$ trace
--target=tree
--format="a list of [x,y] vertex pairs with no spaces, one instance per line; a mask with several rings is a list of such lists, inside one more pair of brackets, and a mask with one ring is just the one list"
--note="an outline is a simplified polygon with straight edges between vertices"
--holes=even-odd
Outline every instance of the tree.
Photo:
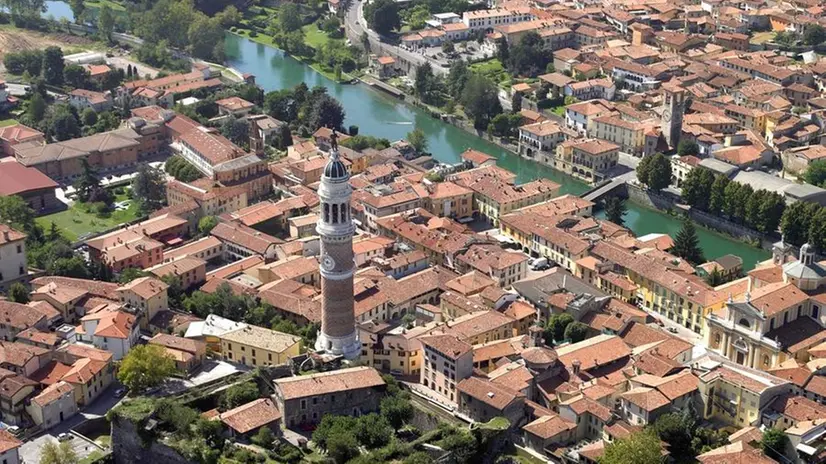
[[63,73],[64,75],[64,83],[68,86],[75,88],[87,88],[89,84],[89,72],[81,66],[73,64],[71,64],[64,67]]
[[393,0],[376,0],[364,7],[364,13],[369,25],[371,29],[375,30],[378,34],[386,35],[394,30],[398,29],[401,25],[401,20],[399,14],[397,3]]
[[475,128],[479,130],[483,130],[487,128],[490,121],[495,115],[502,113],[502,108],[499,100],[497,87],[490,81],[481,75],[472,74],[466,84],[461,98],[461,102],[464,107],[466,114],[473,119]]
[[342,128],[345,116],[345,112],[341,104],[335,99],[323,93],[317,100],[313,106],[311,113],[308,119],[308,127],[310,131],[314,131],[322,127],[328,127],[343,133]]
[[199,232],[204,236],[208,235],[213,228],[218,224],[217,218],[214,216],[205,216],[199,220],[198,227]]
[[11,285],[7,293],[8,300],[16,303],[25,304],[29,302],[30,298],[28,289],[22,284],[18,282]]
[[407,142],[415,149],[417,153],[424,154],[428,147],[428,141],[425,134],[423,130],[417,127],[412,131],[407,134]]
[[135,345],[123,359],[117,375],[118,380],[134,392],[139,392],[158,385],[165,379],[174,373],[176,369],[175,362],[162,346],[156,345]]
[[783,460],[785,461],[785,452],[788,442],[788,438],[782,430],[774,428],[764,431],[760,444],[763,451],[767,456],[778,461]]
[[417,70],[413,86],[415,95],[424,102],[430,104],[440,104],[442,100],[442,94],[441,96],[442,87],[441,83],[434,74],[430,63],[426,63]]
[[180,308],[182,304],[182,300],[184,292],[180,278],[175,275],[169,274],[162,277],[161,280],[168,285],[167,291],[169,306],[173,308]]
[[359,455],[358,443],[355,437],[350,433],[336,433],[328,438],[327,443],[327,447],[328,455],[333,459],[336,464],[344,464]]
[[610,221],[618,225],[623,226],[624,224],[624,215],[626,214],[627,210],[625,203],[620,197],[610,197],[605,201],[604,208],[606,214],[606,218]]
[[659,439],[669,444],[669,450],[676,456],[680,456],[689,455],[692,450],[692,438],[695,425],[691,415],[675,413],[664,414],[657,419],[653,425],[653,430],[657,435]]
[[278,10],[278,26],[282,32],[291,32],[299,29],[303,26],[298,5],[294,3],[284,3]]
[[222,399],[222,406],[227,410],[235,408],[253,401],[257,399],[261,396],[257,385],[253,382],[246,382],[233,385],[226,390]]
[[136,174],[132,181],[132,188],[133,198],[139,202],[140,210],[144,215],[161,208],[165,202],[166,198],[166,179],[164,173],[158,168],[153,167],[145,163],[140,165]]
[[810,163],[803,176],[805,181],[810,184],[821,187],[826,187],[826,160],[817,160]]
[[58,444],[53,441],[48,441],[42,446],[41,451],[40,464],[77,464],[79,459],[70,442],[62,442]]
[[423,451],[418,451],[411,454],[404,459],[403,464],[432,464],[435,462],[431,456],[427,453]]
[[91,108],[86,108],[81,115],[81,121],[84,126],[93,126],[97,123],[98,117],[97,113]]
[[95,192],[101,188],[100,181],[95,170],[90,165],[87,158],[81,158],[81,165],[82,171],[80,177],[73,185],[79,200],[82,202],[87,202],[91,201]]
[[42,72],[43,77],[48,84],[55,85],[61,85],[63,82],[64,63],[62,50],[59,47],[51,46],[46,48],[43,55]]
[[452,461],[461,464],[470,464],[477,450],[477,443],[475,437],[465,429],[460,429],[449,435],[442,440],[440,444],[445,451],[453,452]]
[[98,31],[100,38],[108,43],[112,43],[112,35],[114,31],[115,17],[110,7],[106,3],[99,9],[98,22]]
[[450,96],[454,98],[459,98],[463,91],[466,83],[470,75],[470,71],[465,61],[460,59],[461,60],[456,60],[452,63],[445,82],[447,91]]
[[565,331],[568,325],[574,322],[573,317],[567,313],[562,313],[558,314],[554,314],[549,317],[546,327],[546,341],[552,341],[550,340],[561,341],[565,339]]
[[682,258],[695,265],[700,264],[704,262],[703,251],[699,244],[699,240],[693,223],[690,219],[686,217],[680,230],[677,234],[674,240],[674,244],[670,251],[674,255]]
[[714,266],[714,267],[710,273],[708,273],[704,279],[707,284],[713,287],[717,287],[725,282],[725,280],[718,266]]
[[662,446],[658,437],[653,433],[649,431],[642,431],[633,434],[625,438],[617,440],[606,446],[604,455],[599,460],[600,464],[626,464],[630,463],[639,464],[662,464]]
[[687,139],[682,139],[678,144],[677,150],[677,154],[681,156],[690,155],[695,156],[699,154],[699,146],[696,141]]
[[507,58],[503,63],[514,75],[534,77],[538,74],[544,72],[548,64],[553,61],[552,54],[545,48],[543,39],[536,31],[530,31],[521,38],[518,43],[510,48]]
[[578,321],[576,321],[567,325],[564,332],[564,338],[568,340],[572,343],[576,343],[581,341],[585,339],[587,335],[589,329],[588,325]]
[[249,130],[248,125],[244,120],[230,116],[225,119],[221,125],[220,131],[222,135],[237,145],[243,147],[249,145]]
[[714,182],[714,175],[709,169],[693,169],[688,174],[681,185],[683,201],[693,207],[704,211],[708,209],[708,205],[710,198],[709,193]]
[[258,432],[250,440],[255,444],[265,449],[270,449],[275,441],[275,436],[272,431],[270,427],[266,426],[260,428]]
[[67,105],[55,105],[44,122],[46,126],[46,133],[52,137],[59,141],[69,140],[75,138],[80,137],[81,131],[79,121],[72,108]]
[[27,202],[17,195],[10,196],[0,196],[0,220],[5,223],[11,224],[12,228],[29,232],[35,227],[34,216],[34,212],[29,206]]
[[521,111],[522,107],[522,103],[523,97],[522,92],[514,92],[511,101],[511,108],[512,112],[517,113]]
[[389,424],[396,430],[401,429],[405,423],[412,419],[414,412],[413,407],[405,396],[398,395],[385,397],[380,404],[380,411],[382,416],[386,418]]
[[450,55],[454,54],[455,52],[455,45],[452,41],[448,40],[446,40],[442,45],[442,50],[445,54]]
[[36,122],[40,121],[44,118],[46,111],[47,106],[45,99],[38,93],[34,93],[28,103],[27,108],[27,116],[32,122]]
[[810,224],[808,238],[808,242],[818,250],[821,251],[826,250],[826,208],[820,207],[810,220]]
[[389,443],[393,435],[393,430],[385,417],[374,413],[362,416],[358,418],[354,433],[359,443],[369,449],[374,449],[382,447]]
[[730,181],[726,176],[721,175],[717,175],[712,185],[709,200],[708,211],[713,214],[718,215],[722,213],[725,205],[725,191]]
[[658,192],[670,184],[671,176],[671,164],[668,158],[659,152],[653,155],[643,158],[638,165],[637,170],[638,180],[652,190]]
[[786,207],[782,217],[780,226],[783,237],[786,242],[796,246],[802,246],[808,239],[811,220],[817,213],[819,205],[807,202],[795,202]]
[[233,5],[229,5],[222,11],[213,16],[218,19],[222,27],[227,28],[239,24],[242,19],[241,15],[237,8]]
[[70,6],[74,17],[75,23],[80,24],[82,23],[82,17],[85,10],[85,5],[84,0],[70,0]]
[[135,268],[125,268],[120,274],[118,278],[118,282],[123,285],[127,284],[136,279],[142,277],[147,276],[147,273],[145,271]]
[[188,35],[189,42],[188,51],[195,57],[205,59],[212,59],[216,61],[223,61],[224,57],[223,50],[216,45],[223,45],[224,30],[218,18],[210,18],[204,15],[199,15],[195,21],[189,26]]
[[826,38],[826,30],[822,25],[815,23],[805,25],[803,32],[803,39],[806,44],[810,46],[820,45]]
[[505,67],[510,58],[510,47],[508,42],[504,36],[497,39],[497,46],[496,57],[500,62]]
[[49,274],[76,278],[87,279],[91,276],[85,260],[80,256],[71,256],[73,257],[60,258],[51,263],[47,267],[47,271]]

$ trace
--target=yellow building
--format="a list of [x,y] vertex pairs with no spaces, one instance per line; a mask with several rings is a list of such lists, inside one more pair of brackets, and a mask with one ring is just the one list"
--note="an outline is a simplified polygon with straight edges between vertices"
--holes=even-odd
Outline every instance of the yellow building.
[[493,226],[498,226],[500,217],[518,209],[545,201],[557,196],[561,185],[546,179],[540,179],[521,185],[517,185],[495,176],[482,176],[465,183],[458,183],[473,191],[474,206],[480,217],[486,218]]
[[699,368],[694,372],[699,374],[699,389],[703,404],[703,419],[719,421],[728,425],[739,428],[750,425],[757,425],[760,418],[760,411],[777,396],[787,392],[791,386],[788,382],[760,371],[726,363],[722,364],[709,358],[702,358],[694,364]]
[[359,364],[372,367],[386,373],[392,373],[407,376],[419,376],[423,363],[421,342],[416,338],[434,327],[436,323],[415,327],[411,329],[406,329],[399,327],[387,333],[382,333],[374,329],[379,328],[370,322],[359,325],[359,333],[362,349]]
[[715,289],[707,285],[701,278],[672,271],[665,262],[641,254],[637,254],[605,241],[595,243],[590,253],[604,263],[612,263],[617,274],[621,275],[637,286],[635,300],[648,310],[656,312],[699,334],[706,334],[706,317],[713,311],[721,309],[725,304],[729,296],[738,297],[744,294],[747,289],[746,279],[735,281]]
[[459,317],[430,332],[429,335],[445,334],[454,335],[463,341],[472,345],[509,338],[520,335],[515,319],[497,311],[480,311]]
[[577,139],[564,142],[558,145],[553,167],[566,173],[593,183],[603,180],[608,171],[617,165],[619,157],[619,146],[609,141],[597,139]]
[[617,116],[610,115],[606,115],[593,119],[588,130],[588,136],[607,141],[612,143],[618,145],[623,152],[639,155],[643,154],[645,147],[645,133],[650,126],[643,124],[624,120]]
[[425,203],[426,209],[434,215],[440,217],[451,217],[460,219],[464,218],[471,217],[473,212],[473,192],[452,182],[446,181],[433,184],[428,189],[430,195]]
[[268,329],[250,325],[239,329],[224,333],[220,335],[221,343],[221,351],[225,359],[252,367],[286,364],[290,358],[301,353],[301,338],[296,336],[283,333]]
[[152,277],[142,277],[133,280],[127,284],[122,286],[117,289],[120,303],[136,309],[139,315],[138,320],[142,329],[147,329],[150,322],[159,311],[169,309],[167,291],[168,285],[159,279]]

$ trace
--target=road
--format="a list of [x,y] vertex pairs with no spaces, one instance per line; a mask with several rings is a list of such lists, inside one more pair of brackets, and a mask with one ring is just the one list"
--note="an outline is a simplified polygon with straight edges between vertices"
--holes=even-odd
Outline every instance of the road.
[[160,71],[156,69],[123,56],[115,56],[108,59],[108,65],[121,69],[125,71],[129,65],[137,69],[139,76],[144,77],[149,76],[150,78],[154,78],[158,75]]
[[[416,67],[423,65],[429,60],[421,54],[410,51],[388,43],[384,42],[379,34],[369,28],[363,14],[364,1],[356,0],[352,0],[347,10],[344,18],[346,30],[350,32],[349,36],[352,42],[358,42],[366,30],[371,42],[371,47],[375,43],[380,43],[380,50],[373,50],[373,52],[387,53],[391,53],[409,62]],[[434,73],[446,75],[449,69],[438,66],[433,66]]]

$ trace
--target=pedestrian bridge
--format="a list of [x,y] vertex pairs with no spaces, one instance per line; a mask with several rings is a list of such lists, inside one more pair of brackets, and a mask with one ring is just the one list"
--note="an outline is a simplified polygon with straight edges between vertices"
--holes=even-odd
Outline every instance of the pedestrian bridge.
[[614,178],[609,181],[599,184],[592,189],[582,194],[581,197],[586,200],[596,203],[600,201],[603,197],[611,195],[624,194],[626,186],[626,180],[622,178]]

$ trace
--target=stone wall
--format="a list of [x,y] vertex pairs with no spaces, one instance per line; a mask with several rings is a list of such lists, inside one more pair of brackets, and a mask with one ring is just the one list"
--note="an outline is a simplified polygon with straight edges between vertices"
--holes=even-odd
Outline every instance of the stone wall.
[[644,189],[639,186],[627,183],[626,188],[629,200],[647,207],[659,210],[679,210],[688,214],[691,219],[697,223],[714,230],[719,231],[743,240],[759,241],[762,248],[770,250],[777,238],[765,235],[755,230],[733,222],[721,217],[677,204],[677,199],[666,193],[657,193]]
[[155,440],[147,445],[139,434],[136,426],[131,421],[112,415],[112,451],[116,464],[140,464],[153,463],[176,464],[198,464],[193,461],[187,460],[176,451],[168,446]]

